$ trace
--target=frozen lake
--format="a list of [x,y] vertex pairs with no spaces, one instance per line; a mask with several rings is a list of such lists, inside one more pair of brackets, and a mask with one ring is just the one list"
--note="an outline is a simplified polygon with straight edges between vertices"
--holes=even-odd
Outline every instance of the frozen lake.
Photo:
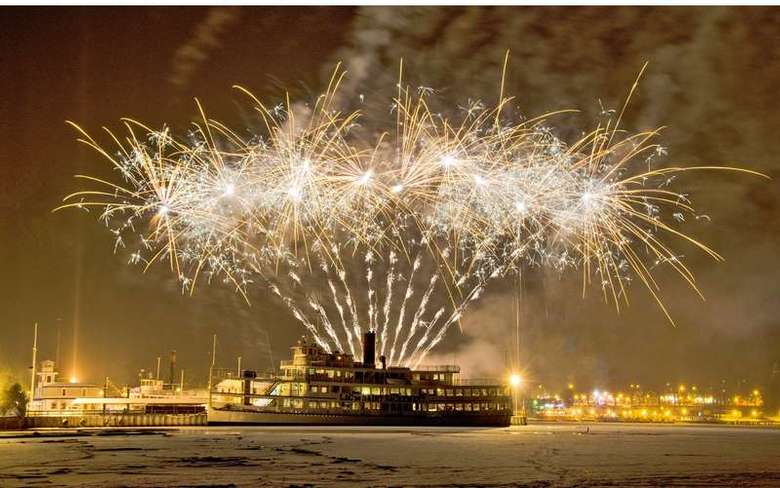
[[435,486],[773,486],[780,486],[780,429],[715,426],[675,426],[620,424],[536,424],[527,426],[498,429],[392,428],[207,427],[141,431],[133,434],[43,437],[37,438],[0,438],[0,486]]

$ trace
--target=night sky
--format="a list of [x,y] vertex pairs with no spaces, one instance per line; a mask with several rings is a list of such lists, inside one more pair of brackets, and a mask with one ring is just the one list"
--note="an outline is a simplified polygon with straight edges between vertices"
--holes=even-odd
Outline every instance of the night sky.
[[[212,333],[219,334],[218,360],[229,365],[241,354],[247,367],[266,368],[283,357],[302,329],[262,288],[251,292],[251,308],[229,288],[202,285],[193,297],[182,296],[176,280],[162,264],[145,274],[127,263],[130,250],[113,251],[113,238],[93,215],[74,210],[51,213],[64,195],[82,188],[73,175],[81,172],[116,179],[105,161],[79,143],[68,119],[97,135],[102,125],[118,129],[121,116],[184,131],[195,113],[193,97],[199,97],[209,114],[236,128],[256,124],[244,99],[230,87],[236,83],[275,103],[287,88],[294,97],[310,98],[322,88],[335,62],[344,61],[349,73],[344,96],[364,95],[370,105],[386,111],[399,60],[403,57],[410,83],[434,87],[454,105],[473,97],[495,102],[504,50],[511,49],[508,89],[525,115],[536,115],[563,108],[578,108],[581,113],[559,119],[558,133],[568,139],[591,127],[601,107],[618,107],[644,62],[650,64],[623,125],[632,131],[667,126],[661,137],[673,164],[735,164],[769,174],[773,180],[730,174],[700,174],[682,179],[699,211],[712,217],[712,222],[690,222],[684,229],[714,247],[727,261],[717,264],[693,249],[680,246],[707,300],[702,301],[675,275],[660,273],[664,298],[678,326],[671,326],[641,286],[633,286],[630,307],[617,314],[593,289],[582,299],[580,275],[531,272],[523,279],[521,305],[521,359],[532,379],[555,385],[567,383],[611,387],[637,381],[660,386],[667,382],[694,381],[704,385],[764,385],[780,355],[778,276],[780,176],[777,148],[780,114],[776,91],[780,83],[780,9],[600,8],[158,8],[5,8],[0,13],[0,267],[0,367],[22,376],[28,367],[33,323],[39,322],[41,357],[56,358],[58,330],[63,371],[70,376],[77,343],[77,376],[99,382],[108,374],[118,382],[131,381],[138,369],[152,367],[156,357],[176,348],[180,365],[204,383]],[[437,359],[458,362],[476,375],[500,373],[515,321],[509,285],[498,281],[463,320],[463,333],[452,330]]]

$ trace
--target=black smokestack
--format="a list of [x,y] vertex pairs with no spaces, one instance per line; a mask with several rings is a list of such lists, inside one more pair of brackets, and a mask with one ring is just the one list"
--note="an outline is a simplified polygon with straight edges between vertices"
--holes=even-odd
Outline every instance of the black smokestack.
[[366,367],[375,367],[375,331],[369,331],[364,334],[363,339],[363,365]]

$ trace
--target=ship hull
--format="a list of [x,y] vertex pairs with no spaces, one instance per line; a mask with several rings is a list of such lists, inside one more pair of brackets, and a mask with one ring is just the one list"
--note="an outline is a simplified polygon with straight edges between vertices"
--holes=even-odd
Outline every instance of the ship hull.
[[475,427],[505,427],[510,425],[511,414],[499,414],[461,415],[454,413],[442,415],[426,414],[404,415],[328,414],[297,412],[250,411],[234,409],[208,409],[208,425],[295,425],[328,426],[348,425],[353,426],[422,426]]

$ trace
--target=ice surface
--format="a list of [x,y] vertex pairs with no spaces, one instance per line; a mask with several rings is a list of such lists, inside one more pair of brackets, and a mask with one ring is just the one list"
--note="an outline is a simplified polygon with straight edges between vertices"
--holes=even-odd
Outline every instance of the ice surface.
[[780,429],[713,426],[675,426],[612,424],[538,424],[500,429],[409,428],[211,427],[148,430],[118,435],[61,435],[52,437],[0,438],[0,486],[461,486],[780,486]]

